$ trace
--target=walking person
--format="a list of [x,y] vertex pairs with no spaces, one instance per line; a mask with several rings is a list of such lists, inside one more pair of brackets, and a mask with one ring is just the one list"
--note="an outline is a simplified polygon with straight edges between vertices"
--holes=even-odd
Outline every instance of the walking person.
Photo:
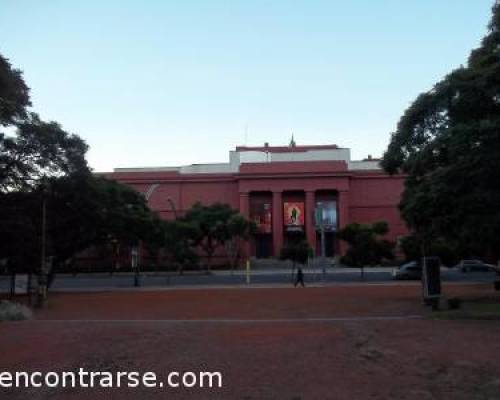
[[299,267],[297,271],[297,274],[296,279],[294,285],[294,287],[298,287],[296,286],[300,283],[302,287],[305,287],[304,280],[304,274],[301,267]]

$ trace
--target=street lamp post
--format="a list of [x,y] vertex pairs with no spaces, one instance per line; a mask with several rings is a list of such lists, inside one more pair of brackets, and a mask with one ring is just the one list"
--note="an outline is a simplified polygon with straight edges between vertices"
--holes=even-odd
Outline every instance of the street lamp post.
[[[138,245],[134,245],[131,249],[130,253],[131,257],[131,265],[132,269],[134,272],[134,286],[139,288],[140,284],[139,263],[139,255],[140,251],[139,250],[141,243],[139,240]],[[130,204],[126,204],[127,209],[132,210],[134,205]]]
[[135,245],[131,250],[131,260],[132,268],[134,271],[134,285],[135,287],[139,287],[140,285],[139,272],[138,253],[138,249]]
[[320,238],[321,258],[322,268],[323,280],[326,280],[326,255],[325,232],[325,221],[323,217],[323,206],[320,202],[315,211],[316,217],[316,225],[319,229],[320,233]]
[[46,305],[47,297],[48,272],[49,266],[47,262],[46,248],[47,238],[47,198],[44,187],[42,194],[41,226],[41,256],[40,271],[37,275],[36,287],[34,292],[30,285],[30,299],[33,299],[35,307],[42,308]]

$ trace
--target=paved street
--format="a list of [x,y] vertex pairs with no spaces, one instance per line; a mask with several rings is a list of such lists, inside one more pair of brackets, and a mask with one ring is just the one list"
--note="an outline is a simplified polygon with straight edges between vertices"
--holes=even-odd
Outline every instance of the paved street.
[[[140,286],[149,288],[160,287],[213,286],[223,286],[246,285],[246,272],[241,271],[214,271],[209,274],[202,272],[187,272],[183,275],[160,273],[145,273],[140,276]],[[358,282],[380,283],[395,282],[392,277],[392,268],[369,268],[365,269],[364,279],[361,278],[360,270],[355,268],[331,268],[324,273],[321,269],[314,269],[304,270],[306,284],[328,284]],[[73,290],[129,288],[134,287],[134,275],[130,273],[124,273],[111,275],[104,273],[99,274],[57,275],[53,285],[54,290]],[[293,280],[291,270],[275,269],[273,270],[256,270],[251,272],[250,281],[252,285],[284,285],[291,284]],[[442,270],[442,280],[446,282],[493,282],[496,274],[488,272],[480,272],[464,273],[453,270]],[[6,292],[9,286],[9,277],[3,276],[0,279],[0,292]]]

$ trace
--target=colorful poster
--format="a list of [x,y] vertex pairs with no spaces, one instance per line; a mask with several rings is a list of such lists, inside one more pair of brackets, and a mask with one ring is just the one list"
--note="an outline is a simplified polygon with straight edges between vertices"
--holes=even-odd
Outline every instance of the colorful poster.
[[304,227],[304,202],[284,202],[284,225],[290,228],[297,227]]
[[262,202],[264,203],[258,203],[253,205],[251,209],[251,219],[256,225],[258,232],[263,233],[272,233],[272,208],[270,203]]

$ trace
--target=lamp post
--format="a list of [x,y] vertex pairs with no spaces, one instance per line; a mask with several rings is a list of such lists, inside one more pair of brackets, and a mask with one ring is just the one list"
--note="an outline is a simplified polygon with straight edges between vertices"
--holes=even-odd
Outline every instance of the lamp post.
[[135,287],[139,287],[140,285],[139,272],[138,253],[138,249],[135,245],[131,250],[131,262],[132,268],[134,271],[134,285]]
[[[140,242],[140,240],[137,245],[134,245],[131,249],[130,253],[131,257],[131,266],[134,272],[134,287],[139,287],[140,285],[139,264]],[[126,206],[128,210],[132,210],[133,209],[133,205],[131,204],[127,204]]]
[[326,280],[326,255],[325,232],[325,221],[323,217],[323,213],[324,209],[322,203],[318,203],[318,206],[316,207],[315,214],[316,225],[319,229],[320,233],[320,238],[321,258],[322,268],[323,280]]

